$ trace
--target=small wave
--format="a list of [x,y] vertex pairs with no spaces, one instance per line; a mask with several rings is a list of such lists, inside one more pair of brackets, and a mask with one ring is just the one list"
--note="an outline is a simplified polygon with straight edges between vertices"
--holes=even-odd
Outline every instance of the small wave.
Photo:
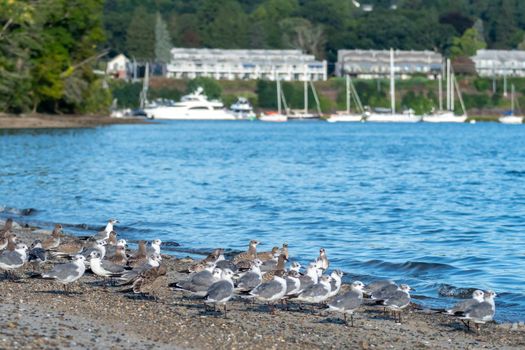
[[430,271],[443,270],[449,270],[456,269],[452,266],[447,264],[439,263],[432,263],[416,261],[409,261],[402,263],[394,263],[388,262],[381,260],[370,260],[364,264],[369,265],[375,266],[382,269],[389,270],[398,270],[410,272],[414,273],[418,273]]
[[34,215],[37,211],[37,209],[31,208],[26,208],[22,209],[9,207],[5,206],[0,206],[0,213],[5,213],[10,215],[27,216]]
[[509,176],[520,177],[524,177],[525,175],[525,171],[511,170],[510,171],[506,171],[504,174]]
[[440,296],[467,299],[472,297],[472,293],[477,289],[475,288],[462,288],[447,284],[441,284],[439,285],[438,286],[438,293]]

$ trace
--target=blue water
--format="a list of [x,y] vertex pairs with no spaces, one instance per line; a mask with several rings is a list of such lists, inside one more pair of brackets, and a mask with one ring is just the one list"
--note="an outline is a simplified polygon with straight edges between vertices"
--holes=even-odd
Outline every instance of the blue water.
[[316,122],[273,124],[250,122],[168,122],[154,125],[124,125],[90,129],[0,132],[0,217],[14,216],[23,222],[39,223],[45,226],[55,222],[67,224],[66,231],[82,232],[82,223],[90,231],[103,225],[108,217],[121,219],[118,233],[126,239],[157,238],[180,243],[182,249],[223,247],[244,251],[249,239],[256,238],[263,242],[263,251],[288,241],[293,259],[305,263],[316,257],[319,247],[325,247],[332,264],[348,273],[347,279],[359,278],[366,283],[376,277],[393,279],[414,285],[423,305],[442,306],[455,302],[471,288],[494,289],[499,295],[497,317],[500,321],[525,319],[525,127],[479,123],[475,125],[335,124]]

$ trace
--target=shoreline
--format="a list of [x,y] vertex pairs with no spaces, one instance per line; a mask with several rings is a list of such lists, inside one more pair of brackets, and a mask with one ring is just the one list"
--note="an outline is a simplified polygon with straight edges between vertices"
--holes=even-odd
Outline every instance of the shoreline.
[[142,118],[112,118],[108,116],[84,115],[60,115],[38,114],[16,115],[0,113],[0,130],[21,129],[36,129],[59,128],[89,128],[101,126],[124,124],[148,124],[149,122]]
[[[5,347],[40,348],[133,348],[137,349],[160,348],[184,349],[233,348],[265,349],[272,348],[298,349],[341,348],[372,349],[395,348],[461,349],[465,348],[516,349],[525,347],[525,326],[521,324],[483,324],[479,334],[465,329],[458,320],[413,306],[403,312],[403,323],[399,324],[375,306],[366,306],[357,310],[355,327],[344,326],[341,315],[328,313],[326,309],[310,306],[301,311],[296,303],[291,303],[291,311],[282,310],[278,307],[275,315],[270,314],[266,305],[235,299],[228,303],[228,319],[220,313],[205,311],[202,300],[171,289],[167,284],[187,278],[187,274],[179,272],[187,268],[192,259],[163,255],[168,272],[157,290],[158,301],[132,293],[123,293],[116,287],[104,287],[101,278],[87,273],[73,287],[72,296],[63,295],[61,285],[55,282],[26,276],[32,271],[27,264],[15,273],[21,278],[15,281],[1,279],[0,297],[3,301],[0,307],[0,326],[4,331],[0,341]],[[45,238],[49,232],[35,228],[19,227],[13,230],[22,242],[30,244],[35,239]],[[49,270],[52,264],[46,264],[42,269]],[[76,240],[74,236],[67,236],[65,240]]]

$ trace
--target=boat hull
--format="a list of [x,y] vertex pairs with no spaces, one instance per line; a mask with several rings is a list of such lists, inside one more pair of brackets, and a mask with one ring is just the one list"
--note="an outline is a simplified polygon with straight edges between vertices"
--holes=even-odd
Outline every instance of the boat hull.
[[522,124],[523,122],[524,117],[520,116],[505,116],[503,117],[498,118],[498,119],[499,122],[505,124]]
[[327,120],[327,122],[333,123],[338,122],[360,122],[364,119],[362,115],[341,114],[337,114],[335,115],[331,115]]
[[423,116],[422,122],[436,123],[463,123],[467,120],[467,116],[456,116],[451,113],[450,114],[446,113],[448,114],[442,114]]
[[179,108],[167,107],[159,107],[154,109],[146,111],[148,119],[163,120],[234,120],[238,119],[234,115],[230,113],[225,110],[208,110],[204,109],[188,110],[184,110]]
[[265,122],[284,122],[288,121],[288,117],[286,115],[274,114],[262,114],[259,116],[259,120]]
[[387,122],[404,123],[416,123],[421,121],[422,117],[417,115],[395,114],[372,114],[366,117],[366,122],[382,122],[389,123]]

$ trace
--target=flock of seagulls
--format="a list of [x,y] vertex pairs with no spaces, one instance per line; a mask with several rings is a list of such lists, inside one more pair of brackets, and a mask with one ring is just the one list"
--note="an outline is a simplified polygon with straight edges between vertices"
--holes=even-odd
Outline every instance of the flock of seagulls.
[[[322,305],[330,311],[342,314],[346,325],[349,314],[352,327],[354,323],[353,315],[363,305],[379,305],[392,314],[397,323],[402,321],[401,312],[411,304],[410,286],[387,280],[379,280],[366,285],[359,281],[352,282],[346,292],[341,293],[343,272],[337,269],[328,273],[330,263],[325,249],[321,248],[318,257],[301,272],[302,266],[297,262],[290,262],[287,243],[266,252],[257,252],[258,240],[250,240],[247,251],[226,259],[223,249],[216,249],[205,258],[188,266],[188,278],[168,285],[176,290],[181,290],[203,299],[205,307],[222,308],[226,318],[228,301],[238,298],[266,303],[273,314],[278,303],[289,310],[289,301],[298,304],[301,309],[306,305]],[[17,237],[12,231],[13,219],[8,219],[0,232],[0,268],[8,276],[13,276],[14,271],[28,263],[32,265],[37,277],[54,280],[63,285],[65,293],[69,293],[69,286],[83,276],[87,270],[117,286],[131,286],[131,290],[136,293],[155,295],[155,281],[168,272],[160,253],[162,242],[157,239],[148,244],[141,240],[136,251],[128,253],[126,241],[122,239],[118,240],[114,227],[119,221],[111,218],[104,229],[91,236],[85,236],[73,241],[63,242],[62,226],[57,224],[48,238],[42,241],[38,240],[32,243],[30,249],[26,244],[17,242]],[[496,292],[475,290],[471,299],[461,302],[444,312],[460,319],[469,330],[473,322],[479,332],[479,325],[494,320]],[[49,271],[41,272],[41,265],[51,259],[68,258],[68,262],[56,263]]]

